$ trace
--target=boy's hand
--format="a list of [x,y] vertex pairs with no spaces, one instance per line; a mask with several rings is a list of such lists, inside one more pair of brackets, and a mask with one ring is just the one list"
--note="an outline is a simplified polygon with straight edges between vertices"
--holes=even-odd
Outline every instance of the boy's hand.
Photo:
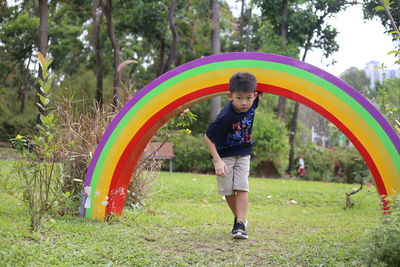
[[222,159],[221,159],[214,161],[214,163],[215,171],[217,176],[225,177],[227,173],[228,169],[225,163]]

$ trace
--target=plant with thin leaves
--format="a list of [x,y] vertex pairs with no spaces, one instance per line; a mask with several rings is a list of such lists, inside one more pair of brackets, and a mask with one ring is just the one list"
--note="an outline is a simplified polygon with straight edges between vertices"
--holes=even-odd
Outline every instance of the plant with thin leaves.
[[36,124],[36,132],[30,137],[19,135],[9,140],[17,151],[20,160],[14,162],[14,168],[19,178],[18,185],[14,184],[13,189],[9,193],[19,198],[27,204],[30,217],[31,217],[31,230],[35,231],[39,229],[43,216],[50,213],[51,208],[55,206],[59,203],[59,199],[66,196],[60,196],[59,186],[60,182],[57,178],[58,166],[56,163],[58,156],[58,147],[56,127],[57,123],[54,113],[49,107],[51,84],[55,76],[49,75],[48,69],[53,60],[39,53],[38,58],[42,70],[41,77],[37,77],[40,85],[39,102],[37,105],[41,108],[42,112],[39,117],[41,121]]

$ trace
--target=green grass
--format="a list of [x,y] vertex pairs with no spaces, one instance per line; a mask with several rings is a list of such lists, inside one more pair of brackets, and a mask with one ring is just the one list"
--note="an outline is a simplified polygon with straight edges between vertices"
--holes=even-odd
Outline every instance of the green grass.
[[[45,221],[40,231],[32,234],[28,230],[29,220],[25,206],[17,200],[5,194],[0,194],[0,265],[19,266],[40,266],[59,265],[63,266],[92,265],[123,266],[152,265],[186,265],[289,266],[359,266],[356,254],[360,244],[360,238],[365,230],[380,221],[381,215],[378,196],[375,189],[367,187],[351,198],[356,202],[354,209],[344,209],[346,192],[352,191],[353,185],[291,180],[250,178],[251,187],[248,220],[249,240],[233,241],[230,235],[233,219],[224,200],[216,192],[215,177],[206,175],[174,173],[162,173],[156,191],[141,210],[125,209],[123,216],[111,222],[101,222],[74,217],[55,218]],[[10,175],[9,162],[0,161],[1,172]],[[299,204],[290,204],[288,200],[296,200]]]

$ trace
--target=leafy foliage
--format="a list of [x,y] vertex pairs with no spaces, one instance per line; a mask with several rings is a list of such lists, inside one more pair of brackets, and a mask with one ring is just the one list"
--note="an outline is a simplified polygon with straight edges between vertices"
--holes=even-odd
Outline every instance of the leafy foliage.
[[362,246],[359,252],[360,257],[366,266],[399,266],[400,264],[400,196],[396,195],[392,198],[387,198],[390,202],[390,210],[383,216],[382,221],[364,233]]
[[253,138],[255,141],[255,145],[253,151],[255,163],[254,165],[258,165],[262,168],[264,162],[271,162],[277,171],[277,175],[282,175],[287,165],[287,157],[289,150],[289,146],[287,141],[288,133],[283,123],[281,122],[270,113],[264,113],[260,110],[255,117],[253,134]]
[[[304,158],[305,164],[306,166],[307,178],[311,180],[324,181],[331,181],[351,183],[358,183],[362,177],[366,181],[371,181],[373,180],[366,164],[364,160],[359,153],[354,147],[325,149],[314,144],[301,146],[300,150]],[[334,165],[337,160],[340,164],[342,169],[342,174],[338,175],[335,175],[334,170]]]
[[364,70],[360,70],[354,67],[351,67],[343,72],[340,76],[341,80],[342,79],[366,97],[371,93],[370,90],[370,80],[367,76]]
[[[384,9],[380,0],[364,0],[363,3],[364,18],[366,19],[370,19],[370,20],[376,17],[378,17],[380,20],[382,24],[386,29],[388,32],[392,32],[394,30],[392,27],[390,20],[387,16],[384,11]],[[384,2],[386,6],[390,7],[390,12],[393,18],[396,22],[400,21],[400,6],[397,4],[392,4],[395,2],[391,1],[387,1],[385,0]],[[393,34],[393,41],[397,39],[398,39],[398,37],[396,33],[394,36]]]
[[396,121],[400,121],[400,78],[395,78],[393,79],[388,79],[384,80],[382,84],[377,84],[376,91],[375,101],[379,109],[389,122],[392,126],[392,127],[396,129]]
[[175,155],[174,164],[174,170],[182,172],[213,173],[214,169],[209,153],[204,143],[203,137],[202,133],[196,136],[190,135],[185,136],[181,141],[174,143],[174,151]]

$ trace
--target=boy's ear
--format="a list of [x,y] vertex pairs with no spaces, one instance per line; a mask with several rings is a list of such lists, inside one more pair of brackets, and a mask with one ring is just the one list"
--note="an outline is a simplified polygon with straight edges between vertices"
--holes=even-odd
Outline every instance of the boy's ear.
[[232,94],[233,93],[229,92],[227,94],[229,100],[232,100]]

